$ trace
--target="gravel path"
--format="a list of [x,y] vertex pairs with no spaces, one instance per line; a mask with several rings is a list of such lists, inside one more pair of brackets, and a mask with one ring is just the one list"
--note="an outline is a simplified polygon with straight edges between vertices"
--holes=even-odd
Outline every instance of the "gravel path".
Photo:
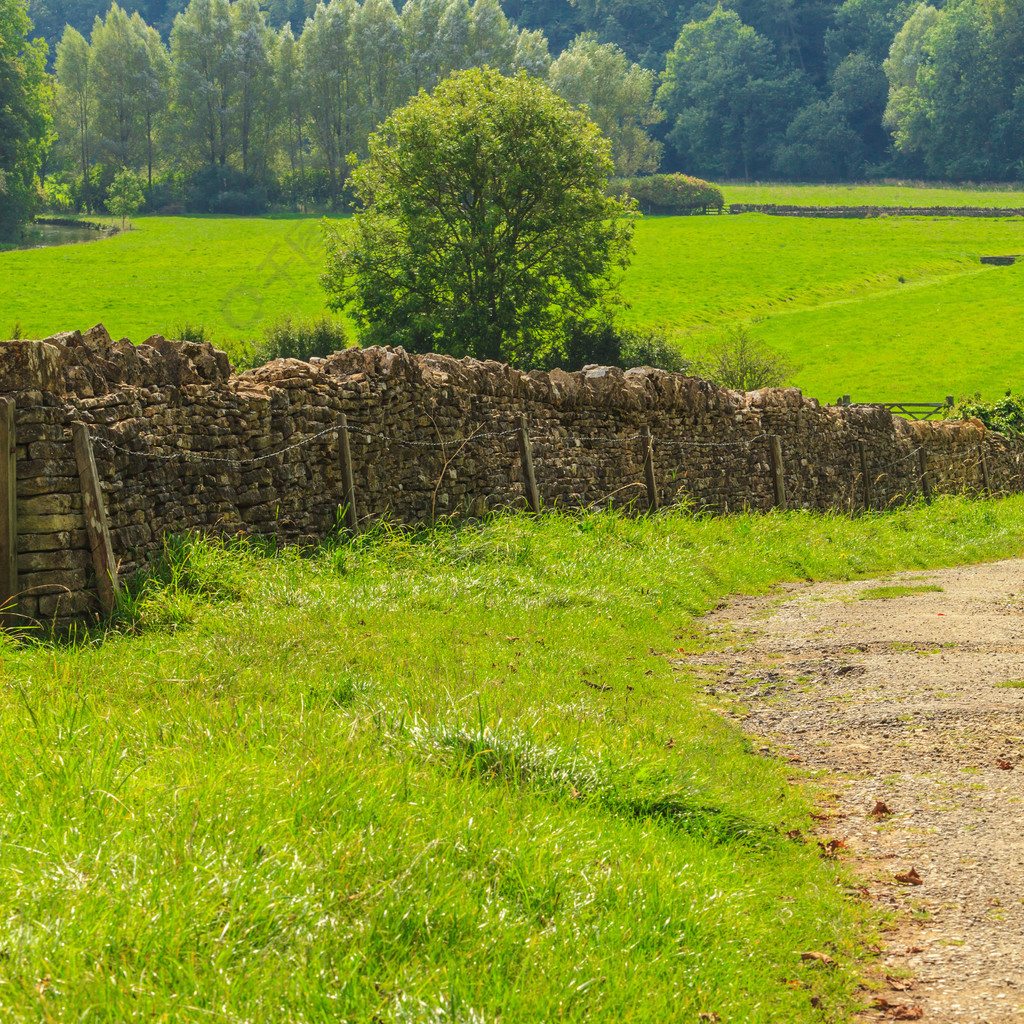
[[[867,998],[889,1004],[863,1014],[862,1021],[917,1019],[968,1024],[1024,1023],[1024,559],[937,571],[900,573],[882,580],[781,587],[767,598],[741,598],[709,615],[705,623],[722,641],[719,651],[687,659],[709,676],[708,690],[749,733],[762,737],[763,752],[803,761],[810,771],[824,773],[836,795],[823,828],[826,837],[842,840],[870,898],[895,911],[893,930],[886,932],[878,979],[891,978]],[[916,589],[905,596],[869,596],[872,589],[897,586]],[[896,881],[913,867],[921,884]],[[871,815],[879,800],[892,812]]]

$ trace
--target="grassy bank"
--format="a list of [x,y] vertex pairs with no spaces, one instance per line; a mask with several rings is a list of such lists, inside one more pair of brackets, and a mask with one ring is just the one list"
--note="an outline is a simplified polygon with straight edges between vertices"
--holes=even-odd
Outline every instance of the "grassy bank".
[[[692,619],[733,590],[759,591],[780,580],[822,578],[1020,554],[1024,500],[954,501],[857,519],[799,514],[698,519],[674,512],[639,521],[613,514],[499,516],[480,525],[405,535],[384,531],[307,555],[180,545],[130,606],[139,629],[66,648],[3,642],[0,728],[1,998],[6,1020],[449,1021],[694,1021],[700,1012],[735,1021],[844,1021],[855,1004],[856,960],[872,931],[842,885],[840,868],[785,832],[808,827],[810,806],[789,765],[758,756],[734,727],[715,716],[673,655],[701,642]],[[839,961],[835,971],[799,959],[813,949]]]

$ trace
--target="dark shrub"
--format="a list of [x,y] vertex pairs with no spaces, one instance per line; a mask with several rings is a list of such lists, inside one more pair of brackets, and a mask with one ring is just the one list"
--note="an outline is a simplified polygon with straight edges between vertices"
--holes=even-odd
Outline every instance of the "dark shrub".
[[608,191],[610,195],[618,197],[627,195],[635,199],[644,214],[678,215],[722,209],[724,204],[722,193],[718,187],[706,181],[683,174],[675,173],[614,180],[609,183]]
[[228,165],[207,165],[192,172],[184,182],[184,191],[188,208],[194,212],[211,213],[252,214],[264,212],[267,206],[267,191],[264,185]]
[[546,368],[558,367],[565,370],[578,370],[587,365],[619,366],[624,369],[636,366],[650,366],[672,372],[690,372],[691,364],[665,334],[657,330],[624,328],[613,323],[605,321],[596,323],[578,322],[572,325],[561,354],[555,354],[547,361]]
[[335,352],[349,347],[343,324],[328,317],[293,317],[286,314],[266,326],[262,340],[252,344],[242,361],[244,365],[250,367],[259,366],[278,358],[293,358],[307,361],[314,357],[325,357]]

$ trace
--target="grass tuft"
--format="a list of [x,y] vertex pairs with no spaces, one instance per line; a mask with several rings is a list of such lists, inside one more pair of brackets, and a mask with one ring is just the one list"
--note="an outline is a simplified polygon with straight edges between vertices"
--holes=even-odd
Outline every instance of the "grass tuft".
[[885,585],[862,590],[858,594],[858,600],[880,600],[893,599],[925,593],[943,592],[944,588],[938,585],[919,585],[915,586],[899,585]]

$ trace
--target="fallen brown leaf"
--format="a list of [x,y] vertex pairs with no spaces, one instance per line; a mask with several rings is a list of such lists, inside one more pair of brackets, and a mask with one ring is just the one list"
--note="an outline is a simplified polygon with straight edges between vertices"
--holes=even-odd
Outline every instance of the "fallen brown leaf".
[[1006,759],[999,759],[997,762],[997,767],[1004,770],[1011,770],[1015,767],[1013,763]]
[[925,947],[915,946],[907,947],[906,953],[911,954],[920,953],[925,951]]
[[923,884],[923,880],[916,871],[916,868],[912,867],[907,872],[895,874],[895,880],[903,884],[919,885]]
[[797,840],[802,837],[802,833],[800,829],[793,829],[786,832],[786,837],[792,840]]
[[825,843],[818,842],[818,845],[821,850],[821,856],[828,859],[834,859],[837,855],[838,850],[846,848],[847,844],[843,840],[834,838]]
[[920,1006],[904,1005],[899,1005],[887,1013],[886,1016],[893,1020],[918,1020],[924,1017],[924,1011]]
[[873,810],[870,812],[872,817],[879,817],[891,815],[893,813],[884,801],[877,800]]
[[817,951],[808,951],[799,954],[801,961],[812,961],[819,962],[830,967],[835,966],[835,962],[832,958],[825,954]]
[[886,980],[890,987],[895,991],[908,991],[911,987],[911,982],[904,979],[895,978],[889,975],[886,975]]
[[721,1020],[721,1018],[717,1013],[711,1012],[700,1012],[697,1018],[702,1021],[716,1022]]

